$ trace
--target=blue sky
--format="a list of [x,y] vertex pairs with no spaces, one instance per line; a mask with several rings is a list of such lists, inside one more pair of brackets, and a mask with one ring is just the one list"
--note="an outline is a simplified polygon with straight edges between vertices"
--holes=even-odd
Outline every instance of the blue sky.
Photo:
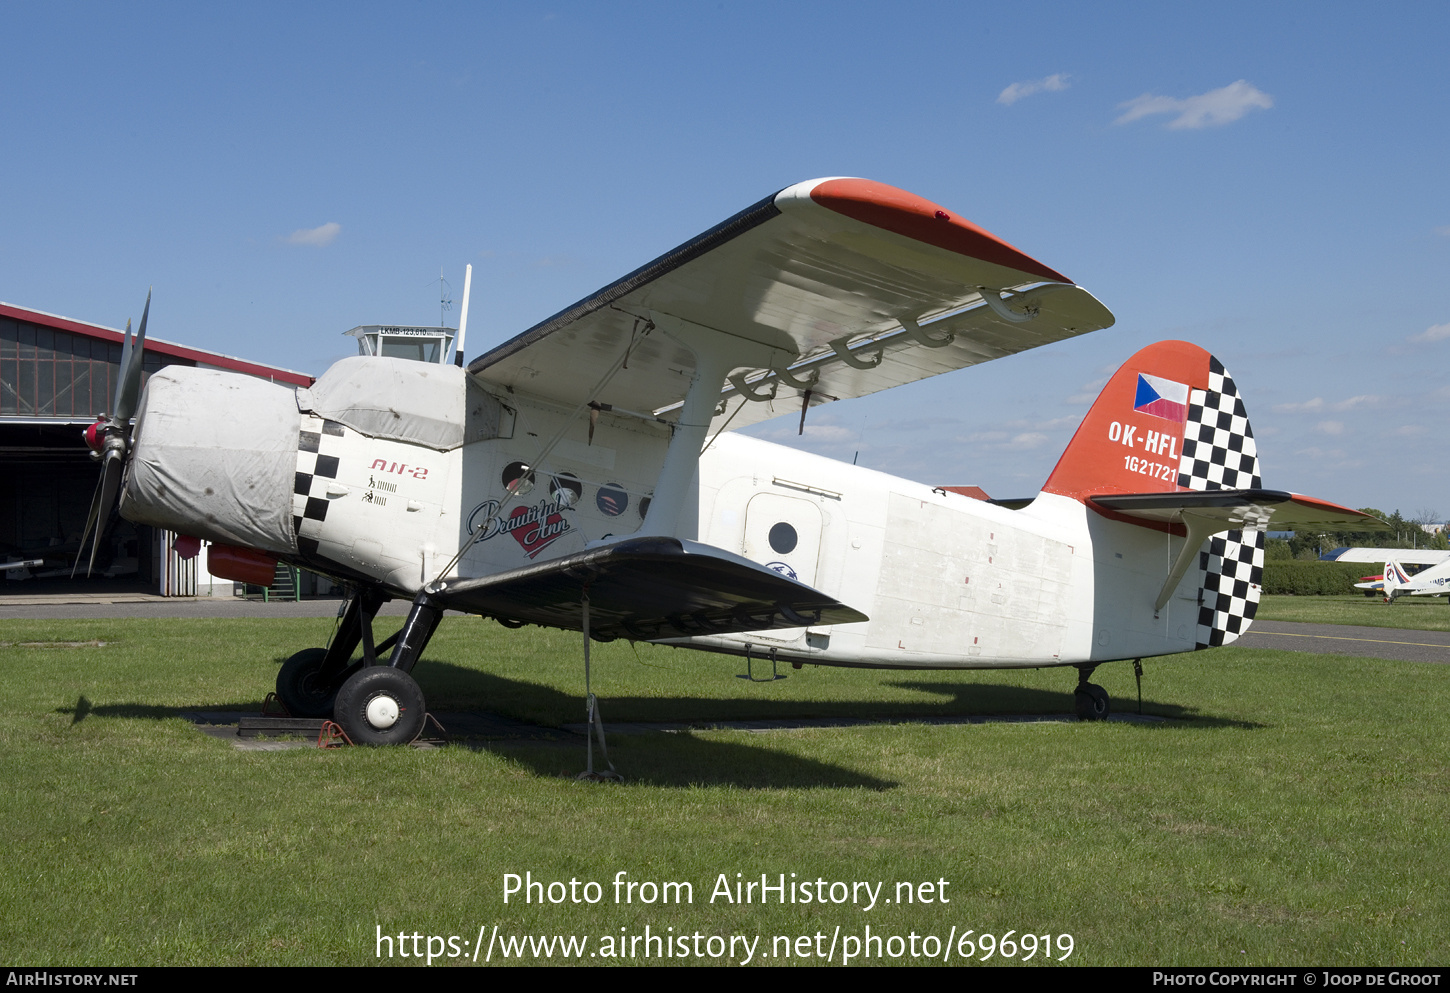
[[440,266],[461,299],[463,265],[476,266],[467,353],[474,356],[780,187],[821,175],[862,175],[919,193],[978,223],[1086,286],[1117,314],[1114,329],[890,392],[813,411],[804,439],[783,419],[751,432],[931,483],[978,483],[996,497],[1035,493],[1107,375],[1141,345],[1181,337],[1217,353],[1241,385],[1259,442],[1266,484],[1350,504],[1450,516],[1443,437],[1450,432],[1450,58],[1450,7],[1440,4],[670,4],[113,5],[50,3],[0,6],[7,51],[0,100],[0,300],[116,327],[136,315],[154,283],[153,334],[315,374],[353,350],[343,331],[364,322],[437,322]]

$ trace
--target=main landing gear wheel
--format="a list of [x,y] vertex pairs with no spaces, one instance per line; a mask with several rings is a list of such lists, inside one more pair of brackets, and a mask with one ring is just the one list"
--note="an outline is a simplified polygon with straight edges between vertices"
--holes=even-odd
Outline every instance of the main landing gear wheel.
[[1110,711],[1109,698],[1107,693],[1099,684],[1083,683],[1074,692],[1075,711],[1080,720],[1087,721],[1106,720]]
[[332,717],[340,683],[327,684],[320,675],[327,653],[323,648],[310,648],[296,653],[283,663],[276,680],[276,694],[291,715],[296,717],[313,718]]
[[363,745],[408,744],[419,736],[426,716],[424,696],[417,684],[406,671],[388,666],[372,666],[360,670],[347,679],[338,692],[334,709],[334,719],[354,744]]

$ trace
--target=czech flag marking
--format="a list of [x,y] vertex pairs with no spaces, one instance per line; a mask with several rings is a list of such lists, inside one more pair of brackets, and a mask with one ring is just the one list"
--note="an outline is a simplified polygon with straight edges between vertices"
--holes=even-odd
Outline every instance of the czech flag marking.
[[1139,373],[1134,404],[1134,411],[1181,423],[1186,420],[1189,391],[1188,385],[1150,375]]

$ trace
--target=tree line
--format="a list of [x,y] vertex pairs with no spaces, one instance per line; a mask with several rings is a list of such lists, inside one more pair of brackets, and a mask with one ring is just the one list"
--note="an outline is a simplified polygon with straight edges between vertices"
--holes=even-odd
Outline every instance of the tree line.
[[1315,559],[1338,547],[1360,547],[1450,550],[1450,543],[1443,528],[1438,534],[1427,533],[1421,525],[1442,523],[1438,511],[1427,509],[1418,511],[1412,516],[1405,516],[1398,510],[1388,514],[1376,508],[1364,507],[1361,512],[1384,520],[1392,530],[1363,532],[1343,531],[1297,531],[1288,539],[1272,538],[1267,542],[1266,557],[1273,559]]

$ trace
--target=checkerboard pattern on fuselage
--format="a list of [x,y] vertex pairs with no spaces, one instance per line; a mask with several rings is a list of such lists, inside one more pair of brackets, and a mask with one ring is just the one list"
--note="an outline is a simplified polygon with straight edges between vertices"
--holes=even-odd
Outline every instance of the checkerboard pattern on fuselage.
[[293,502],[293,526],[299,550],[304,556],[316,556],[319,539],[328,508],[326,489],[328,481],[337,478],[344,428],[342,424],[305,412],[301,417]]
[[[1191,391],[1177,485],[1199,491],[1260,488],[1262,484],[1254,437],[1234,382],[1217,359],[1210,357],[1209,389]],[[1248,626],[1255,614],[1261,593],[1265,540],[1263,530],[1231,531],[1214,536],[1200,554],[1202,596],[1196,634],[1196,649],[1232,643]]]

